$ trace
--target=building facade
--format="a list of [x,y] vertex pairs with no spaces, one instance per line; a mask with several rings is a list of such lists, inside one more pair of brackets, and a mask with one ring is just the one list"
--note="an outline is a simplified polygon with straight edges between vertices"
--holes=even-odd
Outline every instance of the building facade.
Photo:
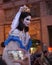
[[1,43],[5,41],[5,40],[8,36],[9,30],[10,30],[10,26],[14,17],[19,9],[19,7],[23,5],[27,5],[29,8],[30,6],[32,17],[31,23],[29,27],[30,28],[29,31],[30,34],[33,39],[37,39],[42,41],[44,45],[45,44],[48,46],[52,46],[52,6],[51,8],[52,4],[52,1],[50,0],[0,0],[0,55],[2,52],[3,48],[1,48]]

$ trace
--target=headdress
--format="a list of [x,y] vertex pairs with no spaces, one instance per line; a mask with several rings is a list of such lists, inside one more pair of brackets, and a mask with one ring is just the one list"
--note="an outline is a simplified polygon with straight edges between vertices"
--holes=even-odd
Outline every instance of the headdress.
[[12,22],[11,27],[11,29],[9,33],[10,33],[15,30],[19,23],[19,18],[21,14],[21,12],[30,12],[30,9],[25,5],[21,7],[20,8]]
[[30,12],[30,9],[25,5],[22,7],[21,8],[22,12]]

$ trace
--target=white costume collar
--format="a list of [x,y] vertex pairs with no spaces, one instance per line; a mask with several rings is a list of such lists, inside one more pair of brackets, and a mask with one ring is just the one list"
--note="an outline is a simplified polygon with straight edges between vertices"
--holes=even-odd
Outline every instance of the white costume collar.
[[27,45],[30,38],[29,33],[27,31],[26,33],[23,31],[21,31],[17,29],[16,29],[11,33],[10,34],[10,35],[17,36],[19,37],[23,44],[24,45],[26,46]]

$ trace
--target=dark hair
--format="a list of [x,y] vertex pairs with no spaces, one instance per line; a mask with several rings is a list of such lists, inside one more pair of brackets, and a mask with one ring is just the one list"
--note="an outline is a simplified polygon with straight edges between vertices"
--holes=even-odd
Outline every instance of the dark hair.
[[4,42],[1,42],[1,47],[5,47]]
[[45,51],[43,51],[44,54],[48,52],[46,49]]
[[25,33],[26,32],[30,29],[24,25],[22,21],[23,21],[25,17],[30,16],[31,16],[31,14],[27,12],[22,12],[19,19],[19,23],[18,27],[15,27],[21,31],[24,29]]
[[0,65],[7,65],[5,61],[0,57]]
[[31,17],[31,14],[27,12],[22,12],[19,19],[19,22],[26,17],[30,15]]

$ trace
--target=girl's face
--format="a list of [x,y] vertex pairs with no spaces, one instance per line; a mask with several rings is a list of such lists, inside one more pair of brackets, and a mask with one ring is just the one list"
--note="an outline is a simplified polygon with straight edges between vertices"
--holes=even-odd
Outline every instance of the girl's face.
[[31,16],[27,16],[26,18],[25,16],[23,23],[25,26],[29,26],[31,18]]

